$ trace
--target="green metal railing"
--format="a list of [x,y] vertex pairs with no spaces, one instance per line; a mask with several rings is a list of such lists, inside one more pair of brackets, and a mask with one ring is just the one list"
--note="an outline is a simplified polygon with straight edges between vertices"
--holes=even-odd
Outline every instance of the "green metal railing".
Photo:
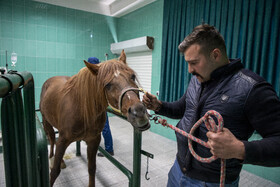
[[[98,148],[101,153],[113,164],[119,169],[128,177],[129,183],[129,187],[140,187],[141,185],[141,154],[142,154],[150,158],[154,158],[153,154],[149,153],[145,151],[141,150],[142,144],[142,132],[134,128],[133,132],[134,136],[134,141],[133,139],[134,144],[133,151],[133,173],[123,165],[106,151],[101,147]],[[126,116],[121,115],[110,108],[108,106],[107,111],[123,119],[127,120]],[[80,148],[80,142],[76,142],[76,155],[79,156],[81,155]]]
[[47,141],[44,131],[39,121],[35,115],[34,79],[31,73],[27,72],[19,72],[13,71],[7,74],[0,75],[0,98],[2,98],[1,109],[1,124],[3,141],[3,149],[5,173],[6,185],[8,187],[38,187],[36,186],[45,187],[49,187],[49,177]]

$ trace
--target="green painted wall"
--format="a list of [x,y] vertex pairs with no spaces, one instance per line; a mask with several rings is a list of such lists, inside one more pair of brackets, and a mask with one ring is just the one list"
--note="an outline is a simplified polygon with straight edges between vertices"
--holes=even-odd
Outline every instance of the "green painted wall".
[[162,32],[163,10],[163,0],[159,0],[146,6],[133,12],[122,17],[117,20],[117,35],[118,41],[122,41],[131,39],[144,36],[152,36],[154,39],[154,49],[152,53],[152,94],[159,90],[161,59]]
[[38,108],[39,100],[42,84],[48,78],[57,75],[72,75],[77,73],[84,65],[83,60],[91,56],[96,56],[101,60],[105,60],[105,53],[109,53],[109,58],[115,57],[110,53],[110,44],[114,41],[108,25],[111,25],[115,18],[110,18],[106,16],[86,12],[47,4],[35,2],[30,0],[0,0],[0,66],[4,66],[5,62],[5,50],[8,50],[8,57],[9,67],[11,70],[10,55],[14,50],[18,55],[18,61],[15,69],[19,71],[29,71],[33,74],[35,81],[36,108]]
[[[15,69],[19,71],[29,71],[33,74],[35,81],[35,106],[39,109],[39,101],[42,84],[49,78],[56,75],[72,75],[78,72],[78,70],[84,66],[83,60],[91,56],[95,56],[103,60],[105,52],[109,54],[109,59],[117,57],[110,52],[110,44],[116,42],[144,36],[152,36],[155,40],[153,54],[152,75],[152,93],[154,94],[159,90],[161,59],[162,25],[163,15],[163,0],[159,0],[120,18],[114,18],[72,9],[36,2],[29,0],[0,0],[0,66],[5,66],[5,50],[8,50],[8,59],[9,67],[11,70],[10,55],[13,51],[17,53],[18,57],[18,61]],[[169,129],[154,126],[150,129],[154,132],[175,140],[174,132]],[[93,37],[90,37],[91,33]]]

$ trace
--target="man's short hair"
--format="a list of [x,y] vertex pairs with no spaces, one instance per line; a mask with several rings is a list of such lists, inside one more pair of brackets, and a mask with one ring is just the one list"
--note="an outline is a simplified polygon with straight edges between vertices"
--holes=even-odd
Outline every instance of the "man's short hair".
[[216,27],[207,24],[203,24],[195,27],[191,33],[182,41],[178,47],[179,51],[183,54],[191,45],[196,44],[200,45],[201,47],[201,51],[205,54],[210,54],[211,51],[216,48],[220,49],[222,53],[226,54],[226,49],[225,42],[223,38],[219,32],[214,28]]

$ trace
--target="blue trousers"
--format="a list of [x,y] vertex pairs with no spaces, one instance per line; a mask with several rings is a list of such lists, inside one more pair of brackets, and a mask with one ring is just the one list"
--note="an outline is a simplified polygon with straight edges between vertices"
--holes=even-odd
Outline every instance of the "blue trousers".
[[[219,183],[210,183],[190,178],[186,176],[182,173],[178,163],[177,159],[176,159],[173,165],[168,174],[168,180],[167,187],[219,187]],[[225,184],[225,187],[238,187],[239,179],[239,177],[237,180],[230,184]]]
[[106,122],[104,127],[102,133],[104,139],[105,149],[108,152],[113,152],[113,142],[110,128],[107,114],[106,112]]

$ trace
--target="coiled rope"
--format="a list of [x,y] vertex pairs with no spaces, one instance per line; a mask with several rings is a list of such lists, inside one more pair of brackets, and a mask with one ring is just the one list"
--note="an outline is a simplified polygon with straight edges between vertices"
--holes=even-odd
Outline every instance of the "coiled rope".
[[[198,161],[205,163],[210,163],[219,158],[215,157],[217,156],[212,156],[208,158],[204,158],[197,155],[193,149],[192,145],[192,141],[194,141],[210,149],[209,145],[204,141],[199,139],[194,136],[193,135],[195,130],[204,122],[205,125],[208,130],[212,132],[218,132],[222,131],[224,125],[222,116],[217,112],[213,110],[209,110],[205,115],[196,122],[192,128],[191,127],[190,133],[188,133],[170,124],[168,124],[166,120],[161,118],[160,116],[155,116],[151,119],[155,121],[156,125],[157,124],[159,123],[164,126],[170,128],[188,138],[188,146],[191,153]],[[220,187],[224,187],[225,181],[226,168],[226,164],[225,159],[221,159],[220,181]],[[217,126],[215,122],[211,115],[216,117],[218,121],[218,125]]]

